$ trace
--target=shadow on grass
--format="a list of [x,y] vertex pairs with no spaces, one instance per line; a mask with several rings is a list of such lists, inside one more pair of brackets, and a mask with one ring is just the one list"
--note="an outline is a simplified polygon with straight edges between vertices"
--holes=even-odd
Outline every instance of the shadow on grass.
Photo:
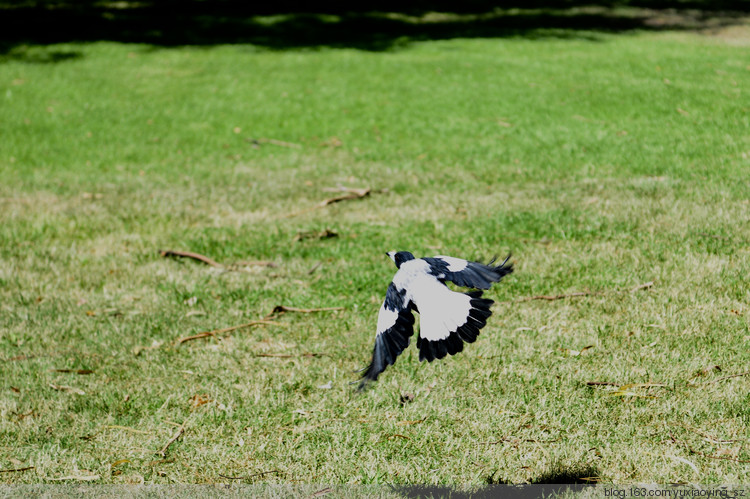
[[150,44],[156,46],[209,45],[236,43],[251,44],[273,50],[330,47],[382,51],[400,47],[415,41],[467,38],[524,37],[531,39],[553,37],[597,40],[600,33],[618,33],[639,30],[709,29],[732,25],[750,11],[750,2],[734,0],[643,0],[599,1],[594,4],[567,0],[509,0],[503,1],[469,0],[462,2],[433,1],[391,2],[345,2],[335,1],[309,2],[282,0],[275,2],[257,2],[234,0],[140,0],[107,1],[81,0],[34,0],[18,1],[0,0],[0,53],[6,61],[11,59],[34,63],[64,61],[72,58],[63,54],[35,57],[27,53],[28,46],[75,42],[107,41]]
[[445,486],[397,486],[393,488],[396,493],[407,498],[444,498],[461,499],[466,498],[479,499],[501,497],[513,497],[530,498],[552,497],[563,494],[580,492],[585,488],[595,486],[599,473],[598,469],[589,465],[581,465],[567,466],[561,463],[557,463],[540,475],[532,479],[528,485],[513,485],[491,476],[486,479],[487,485],[466,490]]

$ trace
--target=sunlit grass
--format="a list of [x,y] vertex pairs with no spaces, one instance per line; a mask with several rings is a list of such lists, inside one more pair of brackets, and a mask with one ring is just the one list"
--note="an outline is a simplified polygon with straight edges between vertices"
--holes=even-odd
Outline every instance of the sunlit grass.
[[[551,470],[579,470],[604,482],[739,483],[747,476],[750,375],[721,379],[750,369],[748,325],[750,110],[743,99],[750,78],[745,49],[694,34],[556,40],[497,39],[430,42],[382,53],[339,50],[269,52],[246,46],[165,49],[102,43],[29,48],[80,53],[55,65],[8,60],[0,65],[0,357],[0,469],[35,468],[0,475],[6,483],[44,482],[68,476],[97,477],[97,483],[212,483],[247,475],[245,482],[398,483],[522,483],[549,479]],[[369,359],[377,310],[394,268],[383,252],[393,249],[476,258],[512,252],[517,271],[490,291],[496,312],[476,343],[453,359],[421,365],[411,348],[362,396],[348,384]],[[174,345],[180,337],[261,319],[279,304],[304,308],[343,307],[342,311],[281,315],[276,324]],[[224,263],[269,259],[276,267],[253,266],[227,271],[158,255],[163,248],[198,252]],[[337,186],[375,189],[370,196],[299,213],[330,197]],[[586,297],[513,302],[521,297],[591,291]],[[156,454],[183,423],[186,431],[162,456]],[[299,239],[297,234],[328,229],[338,237]]]

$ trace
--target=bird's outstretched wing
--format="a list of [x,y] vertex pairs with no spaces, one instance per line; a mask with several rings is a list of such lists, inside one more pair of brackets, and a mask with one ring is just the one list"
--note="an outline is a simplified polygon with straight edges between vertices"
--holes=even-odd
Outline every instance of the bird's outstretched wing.
[[486,290],[490,288],[493,283],[497,282],[503,277],[513,271],[513,264],[508,262],[510,255],[499,265],[494,265],[495,259],[486,264],[475,262],[453,257],[440,255],[430,258],[423,258],[428,264],[430,268],[430,273],[442,281],[450,281],[459,286]]
[[378,316],[377,330],[372,360],[363,373],[358,389],[362,390],[369,381],[375,381],[382,372],[390,365],[394,364],[397,357],[409,344],[410,338],[413,334],[414,318],[412,311],[413,303],[406,297],[407,289],[398,289],[392,282],[387,289],[385,300]]
[[482,298],[482,291],[475,291],[464,294],[450,290],[444,285],[435,280],[432,298],[424,307],[420,306],[421,314],[420,332],[416,342],[420,352],[418,360],[431,362],[436,359],[441,359],[448,354],[453,355],[462,351],[465,343],[473,343],[486,323],[492,312],[490,308],[493,303],[490,299]]

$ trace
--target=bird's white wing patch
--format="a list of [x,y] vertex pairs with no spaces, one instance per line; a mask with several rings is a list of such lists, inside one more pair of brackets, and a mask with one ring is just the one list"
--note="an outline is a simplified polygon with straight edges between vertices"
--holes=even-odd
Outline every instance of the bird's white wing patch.
[[464,270],[467,266],[469,262],[463,259],[443,255],[439,255],[434,258],[439,258],[443,260],[448,266],[447,270],[450,272],[459,272]]
[[380,310],[378,317],[377,324],[377,334],[381,334],[387,331],[393,327],[396,323],[399,315],[397,311],[388,309],[383,305]]
[[436,281],[434,285],[424,290],[426,299],[415,301],[420,311],[420,337],[430,341],[435,341],[445,339],[459,327],[467,322],[471,308],[470,296],[452,291]]

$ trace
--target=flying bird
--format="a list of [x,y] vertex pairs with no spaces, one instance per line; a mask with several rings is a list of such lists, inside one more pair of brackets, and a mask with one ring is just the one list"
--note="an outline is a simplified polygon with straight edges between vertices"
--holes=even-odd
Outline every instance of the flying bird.
[[[394,364],[397,357],[408,345],[414,332],[414,310],[420,314],[420,331],[417,337],[419,360],[431,362],[462,351],[465,343],[473,343],[492,313],[489,307],[495,302],[482,296],[482,291],[512,272],[513,266],[507,263],[510,255],[499,265],[494,265],[495,260],[485,264],[448,256],[439,256],[417,259],[409,252],[403,251],[386,253],[394,262],[398,269],[387,289],[385,299],[378,315],[375,343],[371,364],[364,370],[358,389],[363,390],[369,381],[374,381],[390,365]],[[465,293],[453,291],[446,285],[445,281],[476,290]]]

